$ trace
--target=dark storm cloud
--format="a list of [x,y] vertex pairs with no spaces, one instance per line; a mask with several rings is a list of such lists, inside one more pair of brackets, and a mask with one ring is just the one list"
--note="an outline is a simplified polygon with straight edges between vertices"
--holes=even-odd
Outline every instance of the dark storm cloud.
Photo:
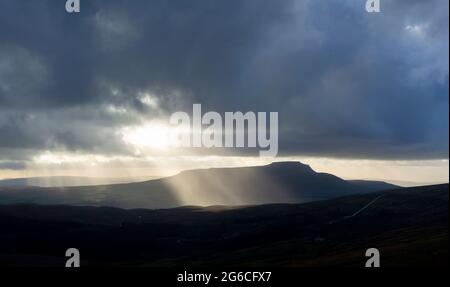
[[[204,110],[227,111],[278,111],[280,118],[280,153],[293,154],[372,158],[448,158],[448,1],[382,1],[382,14],[367,14],[364,9],[364,1],[264,1],[256,0],[236,1],[82,1],[82,13],[75,15],[64,13],[64,1],[27,1],[7,0],[0,2],[0,157],[12,160],[19,154],[30,154],[49,149],[72,150],[99,153],[128,153],[116,131],[124,126],[182,109],[189,111],[194,103],[202,103]],[[139,99],[144,93],[158,99],[158,108],[150,108]]]

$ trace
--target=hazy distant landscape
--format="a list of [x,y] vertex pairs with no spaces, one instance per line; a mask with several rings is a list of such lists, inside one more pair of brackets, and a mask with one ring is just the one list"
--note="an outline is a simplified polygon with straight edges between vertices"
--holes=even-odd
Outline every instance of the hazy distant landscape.
[[333,175],[324,173],[317,173],[308,166],[298,162],[279,162],[265,166],[233,168],[219,168],[185,171],[171,177],[143,182],[109,185],[77,187],[66,187],[44,188],[26,186],[0,187],[0,200],[3,204],[22,203],[106,206],[125,208],[169,208],[188,205],[206,206],[215,205],[248,205],[278,203],[301,203],[310,201],[321,200],[358,193],[377,191],[395,188],[396,186],[382,182],[370,181],[346,181]]
[[[0,188],[3,187],[60,187],[83,186],[101,185],[110,184],[127,183],[131,182],[136,181],[136,179],[122,178],[110,178],[88,177],[66,176],[49,176],[45,177],[19,178],[4,179],[0,181]],[[149,180],[148,176],[146,180]]]

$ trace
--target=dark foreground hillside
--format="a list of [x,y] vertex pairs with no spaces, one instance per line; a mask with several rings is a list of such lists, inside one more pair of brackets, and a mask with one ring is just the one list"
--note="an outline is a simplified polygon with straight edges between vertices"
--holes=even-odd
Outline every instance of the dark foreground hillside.
[[23,205],[0,205],[0,265],[19,266],[47,265],[64,266],[66,249],[74,246],[80,250],[82,266],[96,265],[101,266],[120,265],[143,266],[185,266],[230,267],[235,266],[262,267],[313,266],[350,266],[363,267],[366,260],[365,250],[374,247],[381,251],[381,266],[448,267],[448,203],[449,193],[448,184],[434,186],[402,189],[344,197],[336,199],[303,204],[281,204],[234,208],[220,207],[199,208],[188,207],[160,210],[126,210],[113,208]]

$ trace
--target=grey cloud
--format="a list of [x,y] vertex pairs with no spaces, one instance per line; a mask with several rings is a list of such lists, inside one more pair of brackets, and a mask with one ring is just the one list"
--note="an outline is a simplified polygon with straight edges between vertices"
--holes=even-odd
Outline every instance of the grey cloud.
[[16,162],[18,161],[12,162],[6,162],[0,161],[0,170],[4,169],[5,170],[22,170],[26,168],[26,164],[23,162]]
[[[280,154],[293,154],[372,158],[448,158],[448,0],[420,1],[383,1],[383,13],[375,15],[364,13],[364,1],[254,1],[129,1],[84,1],[82,14],[68,15],[53,1],[21,1],[5,0],[0,5],[0,137],[0,155],[11,157],[13,149],[25,151],[51,148],[106,153],[130,153],[113,132],[124,125],[138,123],[144,118],[158,117],[180,109],[189,111],[193,103],[202,103],[205,110],[226,111],[278,111],[280,115]],[[157,111],[147,108],[137,97],[146,92],[157,97],[160,105]],[[128,109],[126,114],[113,114],[105,112],[108,106]],[[14,119],[14,114],[33,115],[34,119]],[[419,34],[406,28],[415,25],[422,28]]]

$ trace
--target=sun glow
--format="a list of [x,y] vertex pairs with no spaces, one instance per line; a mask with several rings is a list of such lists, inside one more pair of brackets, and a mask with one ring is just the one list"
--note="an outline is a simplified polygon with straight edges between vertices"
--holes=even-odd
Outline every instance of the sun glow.
[[189,128],[181,126],[172,126],[158,122],[150,122],[139,126],[127,127],[119,131],[123,141],[128,145],[136,149],[137,153],[142,154],[150,153],[152,151],[163,151],[167,152],[171,148],[180,147],[180,140],[182,135],[190,132]]
[[170,144],[170,141],[168,137],[168,129],[164,125],[156,123],[152,123],[141,126],[130,128],[125,128],[122,132],[122,138],[124,142],[134,147],[144,149],[158,149],[163,150],[169,148]]

